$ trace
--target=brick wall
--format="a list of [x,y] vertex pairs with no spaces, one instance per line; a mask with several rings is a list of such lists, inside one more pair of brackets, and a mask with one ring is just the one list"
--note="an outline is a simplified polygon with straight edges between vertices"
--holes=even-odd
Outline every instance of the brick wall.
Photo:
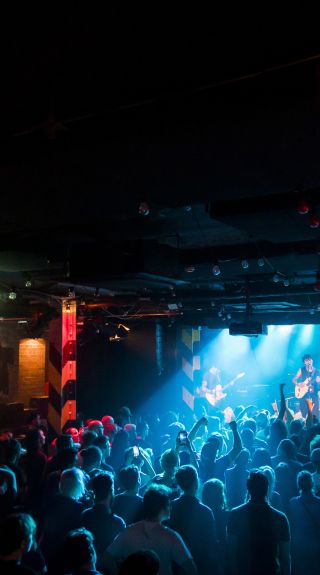
[[30,339],[28,338],[19,340],[19,364],[18,387],[18,395],[17,400],[24,403],[25,407],[28,407],[30,398],[35,396],[44,395],[44,386],[46,371],[46,340],[41,338],[37,339]]

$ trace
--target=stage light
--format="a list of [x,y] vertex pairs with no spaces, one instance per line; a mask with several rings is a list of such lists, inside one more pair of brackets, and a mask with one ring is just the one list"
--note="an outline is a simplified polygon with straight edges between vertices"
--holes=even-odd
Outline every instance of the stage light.
[[290,285],[290,281],[287,277],[285,280],[284,278],[283,284],[286,288],[287,287]]
[[16,292],[14,288],[12,288],[8,294],[8,299],[12,301],[16,300],[17,296]]
[[32,282],[29,278],[27,281],[26,279],[25,286],[26,288],[30,288],[32,286]]
[[280,277],[278,273],[276,273],[274,274],[272,279],[274,283],[278,283],[280,281]]
[[258,262],[258,266],[260,267],[264,267],[264,265],[265,263],[263,258],[259,258],[257,264]]
[[214,276],[219,276],[221,274],[221,270],[218,264],[215,264],[212,269],[212,272]]
[[122,329],[126,331],[127,332],[131,331],[129,330],[131,329],[127,326],[121,323],[118,324],[118,329]]
[[249,263],[247,259],[243,259],[241,262],[241,265],[243,269],[248,269],[249,267]]
[[147,202],[141,202],[139,206],[139,214],[143,216],[145,216],[149,215],[150,211],[149,204],[148,206]]
[[121,338],[118,334],[113,335],[115,336],[109,336],[109,341],[112,342],[116,342],[114,341],[118,342],[122,339]]
[[291,325],[281,325],[283,326],[279,326],[278,331],[279,329],[279,333],[286,335],[290,334],[293,328],[293,326]]
[[318,228],[320,224],[320,220],[319,219],[315,214],[311,214],[310,217],[309,224],[310,228]]
[[306,200],[302,199],[303,200],[300,200],[297,206],[297,210],[299,214],[304,215],[308,213],[310,209],[310,205],[308,204]]
[[185,268],[185,272],[188,273],[193,273],[195,270],[195,266],[189,265],[191,266],[186,266]]

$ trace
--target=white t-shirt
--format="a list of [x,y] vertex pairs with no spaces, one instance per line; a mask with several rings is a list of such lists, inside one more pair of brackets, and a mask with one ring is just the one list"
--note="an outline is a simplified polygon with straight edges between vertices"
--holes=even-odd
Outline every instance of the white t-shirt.
[[116,560],[123,560],[129,555],[134,552],[144,550],[152,550],[158,555],[160,562],[160,566],[159,575],[172,575],[172,563],[173,561],[180,565],[192,558],[191,554],[179,534],[173,530],[157,522],[147,521],[144,520],[129,526],[117,536],[106,551]]

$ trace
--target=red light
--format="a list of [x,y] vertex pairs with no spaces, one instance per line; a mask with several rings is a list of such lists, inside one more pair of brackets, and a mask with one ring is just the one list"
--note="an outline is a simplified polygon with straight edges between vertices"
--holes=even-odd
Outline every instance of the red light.
[[312,214],[310,217],[309,226],[312,228],[318,228],[320,224],[320,220],[319,219],[316,215]]
[[310,211],[310,207],[308,203],[304,200],[300,200],[297,207],[297,210],[299,214],[304,215],[306,214]]

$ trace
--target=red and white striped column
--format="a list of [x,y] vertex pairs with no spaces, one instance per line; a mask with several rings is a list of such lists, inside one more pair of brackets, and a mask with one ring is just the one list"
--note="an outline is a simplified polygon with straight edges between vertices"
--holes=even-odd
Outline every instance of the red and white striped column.
[[60,317],[51,321],[49,331],[49,364],[48,368],[49,390],[48,423],[52,430],[56,433],[61,433],[70,423],[76,419],[76,307],[76,300],[67,299],[62,302]]

